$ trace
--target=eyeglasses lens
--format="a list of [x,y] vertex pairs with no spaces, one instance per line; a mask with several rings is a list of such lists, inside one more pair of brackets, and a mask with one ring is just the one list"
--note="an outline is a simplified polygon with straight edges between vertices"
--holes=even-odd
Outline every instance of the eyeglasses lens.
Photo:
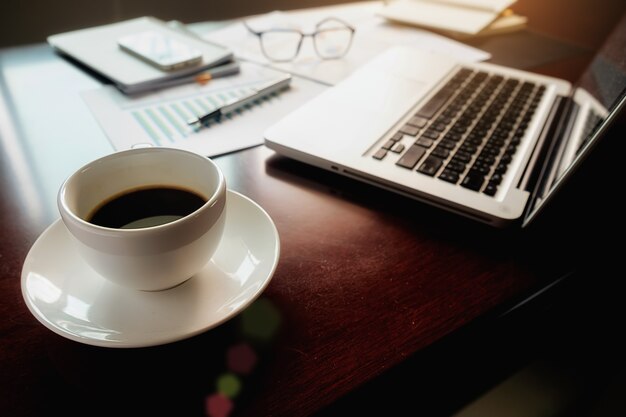
[[342,57],[346,54],[351,44],[353,32],[343,24],[331,21],[321,24],[318,28],[318,33],[314,36],[315,47],[318,53],[322,58],[329,59]]
[[301,42],[302,36],[299,32],[291,31],[284,31],[268,31],[263,33],[261,39],[263,50],[267,58],[277,61],[288,61],[294,59],[297,54]]

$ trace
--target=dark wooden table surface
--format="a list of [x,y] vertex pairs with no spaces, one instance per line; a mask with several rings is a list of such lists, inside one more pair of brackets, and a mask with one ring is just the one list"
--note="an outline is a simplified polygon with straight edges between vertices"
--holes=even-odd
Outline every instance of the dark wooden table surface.
[[[27,310],[20,291],[21,265],[35,239],[57,216],[53,198],[63,178],[84,163],[112,150],[90,144],[91,137],[103,144],[102,133],[78,97],[78,91],[99,86],[98,82],[53,54],[45,44],[1,50],[0,161],[0,414],[8,416],[125,414],[158,415],[205,415],[209,398],[216,416],[232,406],[234,414],[285,416],[340,413],[367,405],[390,411],[400,400],[393,393],[406,397],[412,391],[392,377],[408,369],[424,372],[411,375],[408,383],[420,387],[414,410],[428,408],[433,416],[431,396],[439,396],[435,366],[449,367],[462,361],[441,357],[443,351],[472,362],[455,343],[468,343],[486,329],[493,329],[513,307],[573,277],[585,281],[584,272],[606,270],[607,256],[595,225],[581,209],[547,213],[544,220],[530,230],[496,230],[411,200],[280,157],[262,146],[216,158],[231,188],[252,198],[268,211],[280,233],[282,250],[279,265],[269,286],[250,311],[213,330],[187,340],[159,347],[119,350],[93,347],[66,340],[43,327]],[[534,71],[572,79],[589,59],[591,49],[600,44],[621,13],[620,5],[611,3],[611,12],[600,13],[584,35],[559,21],[546,22],[536,4],[520,1],[519,9],[540,32],[574,45],[572,54],[535,66]],[[231,358],[236,349],[248,350],[255,360],[248,364]],[[471,394],[477,387],[438,381],[447,390],[453,387]],[[581,5],[571,24],[589,25]],[[231,393],[232,402],[215,395],[219,389]],[[610,137],[620,137],[624,125],[617,125]],[[454,403],[439,403],[444,411],[454,410]],[[50,108],[51,96],[58,105]]]

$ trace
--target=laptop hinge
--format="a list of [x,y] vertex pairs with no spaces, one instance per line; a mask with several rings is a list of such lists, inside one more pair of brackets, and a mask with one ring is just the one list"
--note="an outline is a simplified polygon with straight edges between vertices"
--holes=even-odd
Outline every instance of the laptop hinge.
[[537,191],[537,195],[543,198],[553,185],[557,179],[558,171],[566,148],[569,142],[572,138],[572,133],[576,118],[579,113],[580,107],[575,101],[568,98],[570,108],[568,109],[555,139],[552,151],[549,152],[548,157],[545,163],[546,170],[540,177],[540,183]]
[[570,117],[574,102],[570,97],[558,96],[551,110],[545,127],[542,131],[535,150],[520,182],[520,186],[525,190],[531,193],[528,204],[525,209],[524,218],[532,211],[538,201],[543,195],[553,175],[547,175],[551,172],[551,168],[557,158],[556,151],[560,149],[560,145],[571,129]]

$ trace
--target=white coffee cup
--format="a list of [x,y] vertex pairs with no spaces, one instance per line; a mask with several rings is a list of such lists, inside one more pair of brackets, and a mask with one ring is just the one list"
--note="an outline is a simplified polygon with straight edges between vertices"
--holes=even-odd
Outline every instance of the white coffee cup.
[[[210,159],[191,152],[169,148],[156,147],[136,149],[114,153],[87,164],[69,177],[60,188],[57,201],[62,220],[77,244],[79,254],[94,270],[107,279],[117,284],[135,289],[153,291],[171,288],[185,281],[201,270],[211,258],[219,243],[223,232],[226,213],[226,185],[224,177],[218,166]],[[90,222],[90,217],[99,206],[115,197],[133,190],[143,189],[153,187],[163,187],[189,190],[207,200],[198,209],[173,221],[149,227],[128,229],[101,226]]]

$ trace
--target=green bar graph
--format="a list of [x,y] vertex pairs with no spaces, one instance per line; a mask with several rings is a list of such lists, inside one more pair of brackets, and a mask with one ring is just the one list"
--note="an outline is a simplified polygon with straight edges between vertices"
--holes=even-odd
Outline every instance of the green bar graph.
[[[158,146],[184,140],[197,133],[187,124],[189,120],[213,110],[226,103],[248,94],[252,91],[252,87],[242,87],[228,91],[218,92],[211,94],[198,94],[164,102],[152,103],[132,108],[127,110],[151,139],[154,144]],[[243,107],[234,113],[239,114],[249,111],[253,111],[254,106],[266,100],[271,100],[277,95],[273,95],[268,98]],[[210,128],[216,123],[224,123],[223,119],[206,124],[205,128]],[[233,117],[229,115],[224,119],[229,120]]]

